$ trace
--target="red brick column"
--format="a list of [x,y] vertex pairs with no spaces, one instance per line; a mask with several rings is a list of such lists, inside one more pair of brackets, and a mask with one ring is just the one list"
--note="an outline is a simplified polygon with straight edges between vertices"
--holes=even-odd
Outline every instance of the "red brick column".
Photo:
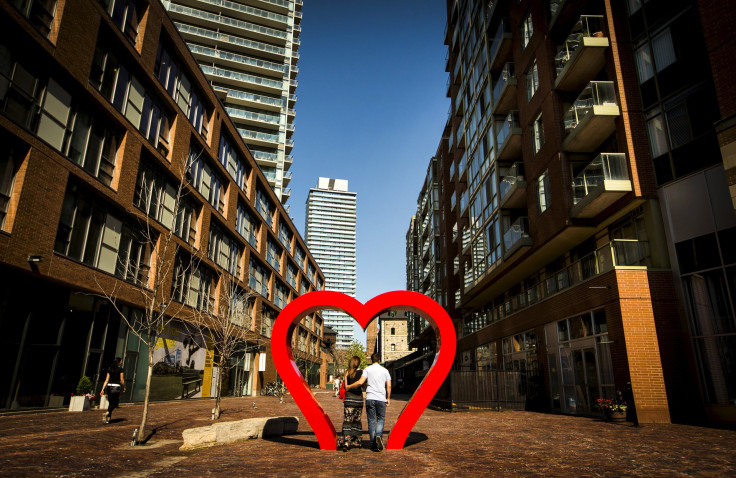
[[645,423],[670,423],[670,416],[653,310],[647,270],[617,270],[616,274],[621,314],[621,318],[632,387],[639,421]]

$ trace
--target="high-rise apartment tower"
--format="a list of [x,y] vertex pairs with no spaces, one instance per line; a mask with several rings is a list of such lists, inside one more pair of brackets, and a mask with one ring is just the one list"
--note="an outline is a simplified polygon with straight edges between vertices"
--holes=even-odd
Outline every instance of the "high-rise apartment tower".
[[299,52],[302,12],[303,0],[178,0],[162,2],[236,126],[238,131],[282,203],[286,203],[290,195],[290,189],[286,187],[291,179],[290,167],[292,162],[293,135]]
[[[307,200],[305,230],[307,245],[325,275],[325,289],[337,291],[355,297],[356,283],[356,193],[348,191],[348,180],[334,179],[320,177],[317,186],[311,189]],[[338,333],[337,348],[348,347],[354,338],[353,329],[354,320],[342,312],[334,311],[323,311],[325,323]]]

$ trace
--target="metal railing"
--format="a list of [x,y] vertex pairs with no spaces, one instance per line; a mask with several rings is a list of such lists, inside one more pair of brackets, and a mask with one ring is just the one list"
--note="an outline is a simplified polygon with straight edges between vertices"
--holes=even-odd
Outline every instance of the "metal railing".
[[592,81],[586,86],[578,97],[573,103],[564,117],[564,124],[566,132],[568,133],[575,129],[580,123],[592,110],[594,106],[611,105],[617,105],[614,84],[612,81]]
[[624,153],[601,153],[572,180],[572,187],[574,204],[578,203],[594,189],[606,180],[629,180],[628,171],[626,167],[626,158]]
[[494,106],[501,94],[515,74],[514,63],[512,62],[507,62],[504,66],[499,76],[496,80],[493,91],[493,98]]
[[582,15],[564,42],[557,47],[557,53],[555,59],[555,64],[557,75],[562,71],[566,63],[572,58],[573,54],[579,47],[582,43],[584,37],[603,37],[602,27],[605,19],[602,15]]

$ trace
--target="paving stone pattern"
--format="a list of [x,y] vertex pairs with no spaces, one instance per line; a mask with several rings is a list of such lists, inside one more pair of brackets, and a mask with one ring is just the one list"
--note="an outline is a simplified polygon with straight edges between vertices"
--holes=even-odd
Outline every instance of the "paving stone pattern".
[[[196,400],[155,403],[150,407],[148,432],[152,434],[145,446],[129,447],[134,430],[139,424],[142,405],[125,405],[114,413],[112,424],[104,425],[101,411],[0,414],[0,476],[127,476],[131,477],[234,476],[322,477],[329,476],[531,476],[736,476],[736,431],[680,425],[655,424],[638,427],[603,422],[595,419],[517,411],[454,413],[426,410],[410,436],[405,449],[378,453],[366,449],[331,452],[319,450],[316,439],[295,403],[288,395],[282,405],[276,397],[223,398],[223,420],[290,415],[300,417],[299,431],[296,435],[254,440],[193,451],[180,451],[183,429],[210,424],[212,400]],[[317,396],[337,427],[341,427],[342,402],[327,392],[318,392]],[[390,429],[406,402],[397,397],[388,409],[386,429]],[[367,425],[363,414],[364,439],[367,443]]]

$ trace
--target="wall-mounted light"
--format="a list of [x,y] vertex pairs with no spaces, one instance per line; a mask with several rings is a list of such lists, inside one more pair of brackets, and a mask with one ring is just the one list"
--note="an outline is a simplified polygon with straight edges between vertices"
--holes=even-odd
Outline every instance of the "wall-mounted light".
[[40,255],[29,255],[27,259],[28,262],[31,263],[38,263],[42,262],[42,256]]

